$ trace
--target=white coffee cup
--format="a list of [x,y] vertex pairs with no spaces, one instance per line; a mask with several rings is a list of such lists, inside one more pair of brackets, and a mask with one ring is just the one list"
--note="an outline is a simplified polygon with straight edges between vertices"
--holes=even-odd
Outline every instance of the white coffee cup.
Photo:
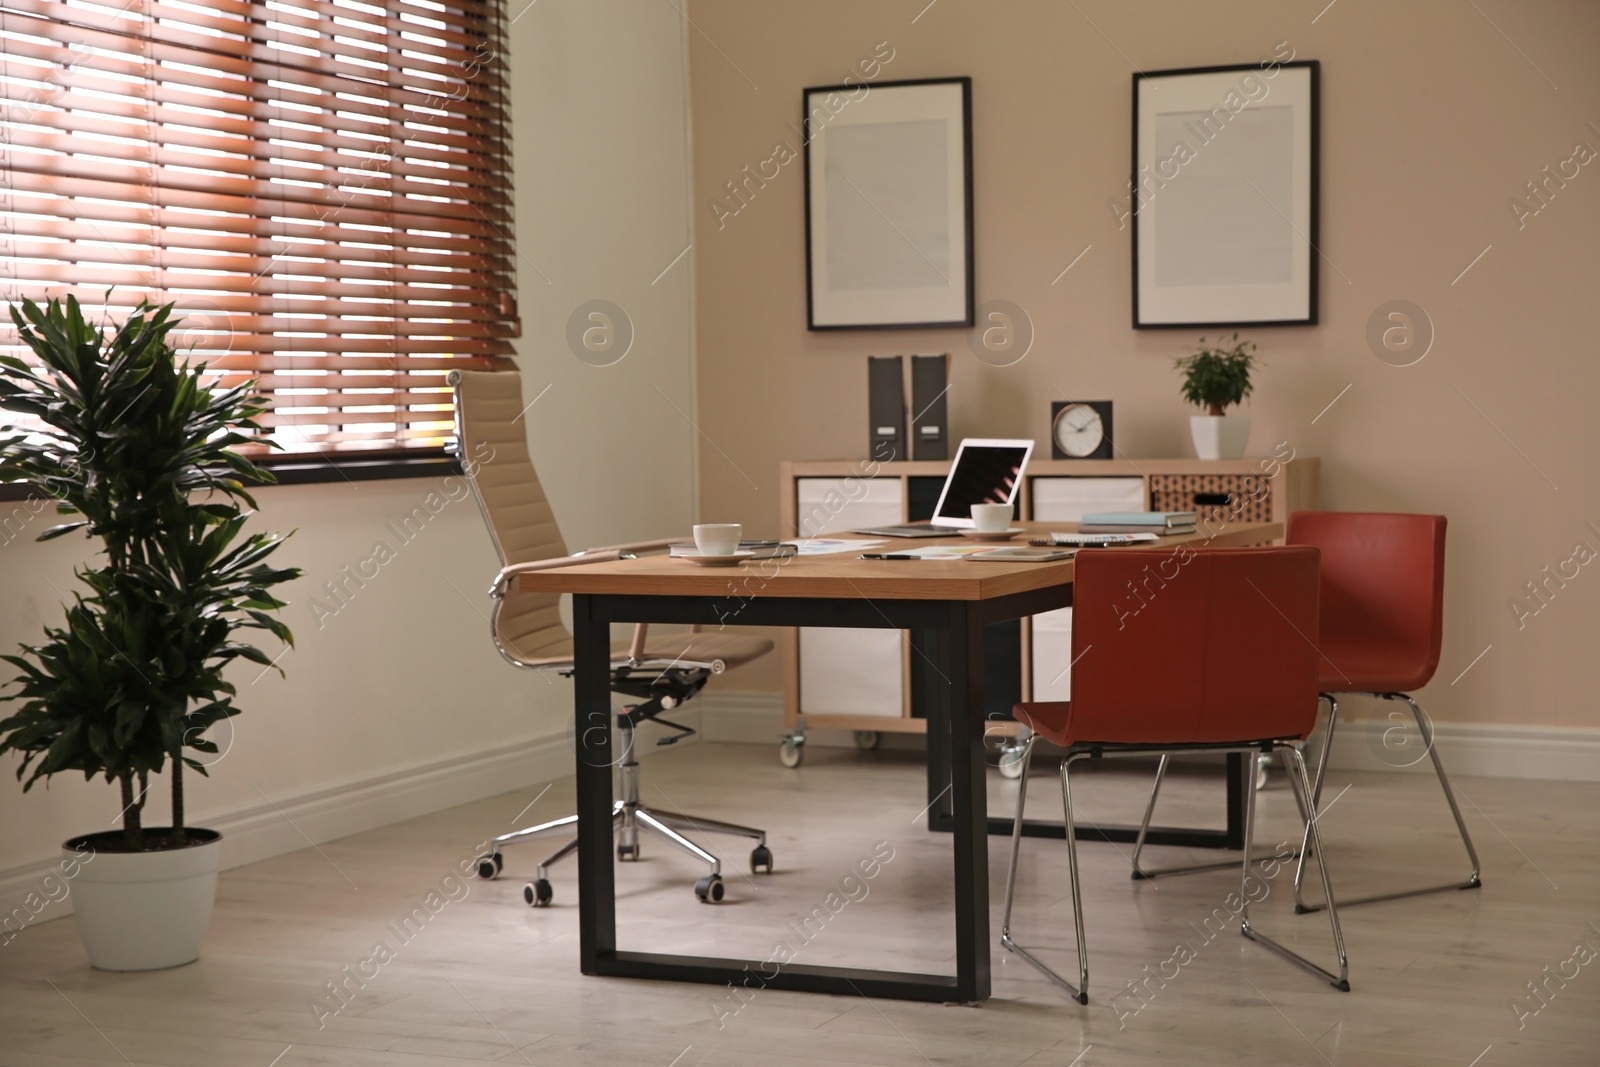
[[696,546],[702,555],[715,556],[734,555],[742,538],[742,524],[733,523],[723,524],[698,524],[693,527],[693,535]]
[[1009,530],[1013,512],[1013,505],[1003,503],[982,503],[971,505],[971,516],[976,531],[984,533],[999,533]]

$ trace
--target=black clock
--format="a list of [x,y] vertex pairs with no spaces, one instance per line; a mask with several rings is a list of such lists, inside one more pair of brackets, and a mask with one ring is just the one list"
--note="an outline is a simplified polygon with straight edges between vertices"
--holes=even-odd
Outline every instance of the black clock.
[[1053,459],[1113,459],[1113,414],[1111,401],[1052,401],[1051,447]]

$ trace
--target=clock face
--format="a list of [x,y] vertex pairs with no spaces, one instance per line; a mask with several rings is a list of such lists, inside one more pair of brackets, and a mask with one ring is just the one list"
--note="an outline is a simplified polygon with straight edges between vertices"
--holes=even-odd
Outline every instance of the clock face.
[[1054,423],[1053,432],[1055,441],[1061,452],[1070,457],[1079,458],[1090,456],[1101,446],[1105,433],[1104,425],[1099,413],[1087,404],[1071,404],[1059,410]]

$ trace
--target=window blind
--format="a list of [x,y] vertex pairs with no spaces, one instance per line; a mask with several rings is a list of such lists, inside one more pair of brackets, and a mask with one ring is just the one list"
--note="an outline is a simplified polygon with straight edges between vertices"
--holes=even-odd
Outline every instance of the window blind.
[[[276,406],[265,422],[272,437],[289,452],[437,449],[452,432],[448,370],[505,366],[517,331],[503,8],[499,0],[223,0],[86,3],[81,0],[0,0],[0,105],[5,109],[0,159],[0,283],[7,301],[73,294],[87,307],[118,316],[143,299],[175,302],[186,320],[179,346],[232,381],[258,374]],[[21,352],[10,320],[0,327],[0,348]]]

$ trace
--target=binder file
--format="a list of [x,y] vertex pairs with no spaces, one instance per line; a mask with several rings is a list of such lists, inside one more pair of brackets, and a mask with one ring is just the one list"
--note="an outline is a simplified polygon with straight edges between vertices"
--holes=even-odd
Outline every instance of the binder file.
[[933,355],[913,355],[911,359],[912,395],[911,458],[919,460],[943,460],[949,457],[947,388],[948,354]]
[[906,411],[904,387],[904,361],[901,355],[889,357],[868,356],[869,427],[869,456],[880,461],[902,460],[910,458],[906,443]]

